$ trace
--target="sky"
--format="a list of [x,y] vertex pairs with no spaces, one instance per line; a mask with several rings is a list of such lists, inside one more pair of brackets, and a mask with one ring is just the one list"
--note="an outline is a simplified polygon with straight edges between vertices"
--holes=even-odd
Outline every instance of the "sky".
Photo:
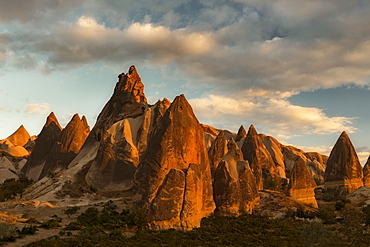
[[146,1],[142,0],[28,0],[0,0],[0,139],[6,138],[23,124],[32,136],[40,132],[48,114],[53,111],[64,127],[75,112],[85,116],[92,127],[99,113],[112,94],[119,73],[126,72],[131,65],[135,65],[143,81],[148,102],[152,104],[165,97],[172,101],[176,95],[184,94],[191,104],[200,122],[236,132],[241,124],[247,128],[253,123],[258,132],[274,136],[282,143],[293,145],[307,151],[316,151],[328,155],[341,132],[347,131],[363,165],[370,153],[370,36],[370,1],[362,0],[180,0],[167,1],[161,0]]

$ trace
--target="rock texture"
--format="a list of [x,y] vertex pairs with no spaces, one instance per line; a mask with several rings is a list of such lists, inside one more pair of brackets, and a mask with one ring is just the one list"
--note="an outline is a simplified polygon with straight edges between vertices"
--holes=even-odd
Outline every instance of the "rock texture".
[[243,125],[241,125],[238,131],[235,141],[238,142],[247,136],[247,133]]
[[40,179],[40,176],[51,151],[56,148],[57,143],[60,139],[62,128],[59,123],[53,111],[47,118],[47,120],[43,128],[38,136],[34,149],[29,158],[27,162],[22,169],[22,173],[27,177],[36,181]]
[[260,137],[267,150],[268,150],[271,156],[277,170],[277,175],[282,178],[286,178],[285,168],[284,157],[282,151],[282,145],[274,138],[270,136],[259,134]]
[[364,186],[369,187],[370,187],[370,156],[369,156],[366,163],[365,164],[363,168],[363,180]]
[[288,193],[293,199],[303,203],[309,204],[314,207],[318,207],[315,197],[314,189],[316,188],[316,184],[304,160],[300,158],[298,158],[293,167],[291,174],[290,181],[288,187]]
[[325,193],[329,193],[335,197],[346,195],[354,191],[363,185],[362,179],[363,175],[362,167],[360,164],[358,157],[352,144],[349,137],[346,132],[342,132],[336,143],[333,148],[327,161],[327,164],[325,172]]
[[30,137],[29,133],[28,132],[22,124],[13,134],[6,138],[9,141],[15,146],[23,146],[29,141]]
[[46,122],[35,143],[34,151],[31,154],[29,159],[22,169],[23,175],[36,181],[46,176],[66,168],[75,157],[85,141],[90,132],[90,130],[85,117],[80,118],[76,113],[71,120],[63,130],[53,112],[48,117]]
[[259,202],[259,197],[258,190],[255,178],[249,166],[248,162],[243,160],[243,154],[232,138],[228,144],[228,151],[225,155],[215,171],[214,178],[214,198],[216,205],[215,213],[222,215],[231,215],[236,216],[243,212],[251,213],[253,209]]
[[266,187],[266,183],[264,187],[264,181],[270,181],[277,176],[277,171],[274,163],[270,154],[263,143],[253,125],[251,125],[249,129],[241,150],[242,150],[244,159],[248,161],[256,180],[258,191]]
[[[191,107],[183,95],[176,97],[174,101],[165,113],[154,130],[148,143],[148,147],[138,167],[135,177],[135,186],[138,192],[138,204],[149,208],[150,216],[153,221],[153,227],[159,229],[171,227],[177,228],[188,229],[199,226],[201,218],[213,212],[215,206],[212,196],[212,189],[210,168],[204,140],[204,133],[202,128],[195,116]],[[169,215],[165,215],[159,216],[155,214],[160,211],[168,211],[173,212]],[[177,195],[178,194],[183,196],[174,196],[173,198],[165,193]]]
[[211,174],[213,175],[215,170],[216,170],[218,165],[224,156],[227,152],[228,151],[227,146],[227,141],[223,131],[220,131],[216,138],[213,142],[208,152],[208,154],[210,162]]

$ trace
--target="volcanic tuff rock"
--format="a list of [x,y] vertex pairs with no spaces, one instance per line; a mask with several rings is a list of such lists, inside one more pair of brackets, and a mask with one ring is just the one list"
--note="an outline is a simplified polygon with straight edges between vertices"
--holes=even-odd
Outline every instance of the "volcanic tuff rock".
[[327,164],[325,172],[325,192],[335,196],[339,196],[346,195],[353,192],[361,186],[364,186],[362,181],[363,175],[362,166],[361,166],[356,152],[351,142],[349,137],[345,131],[340,135],[337,141],[333,148],[327,161]]
[[263,182],[270,180],[277,176],[277,170],[269,152],[267,150],[265,146],[260,138],[257,133],[257,132],[252,124],[249,129],[241,150],[242,150],[244,159],[248,161],[251,168],[256,179],[257,187],[259,191],[265,187]]
[[27,143],[30,138],[30,136],[28,132],[22,124],[13,134],[6,138],[8,140],[14,145],[17,146],[23,146]]
[[213,175],[218,165],[224,156],[227,152],[228,151],[227,146],[227,141],[224,134],[224,131],[220,131],[215,140],[213,141],[211,146],[208,151],[208,154],[210,161],[211,174]]
[[370,156],[369,156],[366,163],[365,164],[363,168],[363,180],[364,186],[369,187],[370,187]]
[[248,161],[243,161],[243,154],[232,138],[228,144],[228,151],[225,155],[215,171],[213,189],[214,187],[214,198],[216,205],[215,213],[222,215],[231,215],[238,216],[242,211],[251,213],[253,209],[259,202],[259,197],[257,185],[253,174],[249,166]]
[[314,207],[318,207],[315,197],[314,189],[316,188],[316,184],[312,177],[310,172],[304,160],[300,158],[298,158],[292,170],[290,180],[288,187],[288,191],[290,196],[297,201],[312,205]]
[[[137,203],[152,209],[148,212],[169,211],[176,211],[176,213],[160,217],[152,214],[148,215],[156,222],[154,227],[158,228],[179,227],[187,229],[192,227],[199,226],[201,218],[207,215],[213,211],[215,206],[212,196],[211,176],[208,157],[204,140],[204,133],[202,128],[195,116],[191,107],[183,95],[179,95],[175,99],[158,123],[151,136],[148,143],[148,147],[139,165],[135,174],[135,183],[139,198]],[[165,195],[167,191],[173,191],[180,194],[184,196],[174,197],[170,201]],[[183,188],[179,192],[177,188]],[[178,210],[179,206],[182,210]]]
[[49,173],[66,168],[76,155],[84,143],[90,131],[85,117],[79,118],[78,114],[75,114],[71,120],[67,125],[65,129],[62,129],[53,111],[48,117],[46,122],[36,141],[34,149],[28,161],[22,169],[22,173],[27,177],[36,181],[44,177]]
[[62,128],[53,112],[47,117],[46,123],[38,136],[34,149],[25,165],[22,169],[22,173],[27,177],[36,181],[40,179],[40,176],[47,160],[49,154],[56,146],[58,141],[59,141],[62,130]]
[[247,135],[247,133],[243,125],[241,125],[238,131],[235,141],[238,142],[243,138],[245,138]]
[[285,169],[284,157],[282,151],[282,146],[275,138],[263,134],[259,134],[260,137],[267,150],[268,150],[275,164],[277,171],[278,176],[282,178],[286,178]]

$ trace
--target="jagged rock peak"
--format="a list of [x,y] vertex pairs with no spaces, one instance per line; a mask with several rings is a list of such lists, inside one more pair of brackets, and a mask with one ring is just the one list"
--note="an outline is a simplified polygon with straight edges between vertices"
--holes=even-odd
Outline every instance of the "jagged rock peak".
[[6,139],[11,142],[14,146],[24,146],[28,141],[30,137],[29,133],[28,132],[22,124],[15,132],[8,137]]
[[118,76],[119,78],[119,82],[121,83],[120,88],[120,90],[122,90],[133,93],[135,97],[136,102],[147,102],[147,100],[144,93],[144,84],[143,84],[139,75],[134,65],[132,65],[129,69],[128,73],[126,74],[123,73]]
[[49,126],[51,123],[55,123],[56,126],[61,130],[63,129],[60,125],[58,120],[54,113],[55,112],[51,112],[47,118],[46,122],[45,127]]
[[237,134],[236,141],[237,142],[243,138],[247,136],[247,133],[243,125],[241,125],[239,129]]

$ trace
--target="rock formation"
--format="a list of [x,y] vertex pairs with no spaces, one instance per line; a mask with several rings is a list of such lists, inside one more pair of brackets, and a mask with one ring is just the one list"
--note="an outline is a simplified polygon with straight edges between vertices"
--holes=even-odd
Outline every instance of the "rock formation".
[[[159,229],[164,229],[170,227],[188,229],[199,226],[201,218],[213,212],[215,206],[212,196],[212,191],[211,176],[208,157],[204,140],[204,133],[202,128],[195,116],[191,107],[183,95],[176,97],[171,105],[160,120],[157,126],[153,131],[148,143],[148,147],[138,167],[135,177],[135,186],[138,192],[137,200],[139,205],[146,206],[149,210],[149,216],[153,221],[153,227]],[[164,215],[158,212],[169,211]],[[174,192],[174,197],[169,196]]]
[[259,202],[259,196],[256,181],[247,161],[243,161],[243,154],[232,138],[228,144],[228,151],[225,155],[215,171],[214,178],[214,198],[216,205],[215,213],[222,215],[231,215],[236,216],[243,212],[251,213],[253,209]]
[[277,171],[274,163],[269,152],[267,150],[265,146],[260,138],[257,133],[257,132],[252,124],[249,129],[241,150],[242,150],[244,159],[248,161],[256,180],[258,190],[260,190],[269,186],[263,182],[272,181],[277,175]]
[[218,165],[224,156],[227,152],[228,151],[227,146],[227,141],[226,139],[223,131],[220,131],[220,132],[216,138],[213,142],[208,152],[208,154],[210,162],[211,174],[213,175]]
[[13,134],[6,138],[8,140],[15,146],[23,146],[27,143],[30,138],[30,136],[28,132],[22,124]]
[[59,123],[53,111],[47,118],[47,120],[43,128],[38,136],[34,149],[25,165],[22,169],[22,173],[27,177],[36,181],[40,179],[40,176],[47,160],[50,152],[55,149],[57,144],[60,139],[61,131],[62,133],[62,128]]
[[364,186],[369,187],[370,187],[370,156],[369,156],[363,168],[363,180]]
[[247,133],[243,125],[241,125],[238,131],[235,141],[238,142],[247,136]]
[[298,158],[294,165],[291,173],[290,180],[288,187],[288,192],[291,197],[295,200],[304,203],[312,205],[314,207],[318,207],[315,197],[314,189],[316,188],[316,184],[312,177],[310,172],[304,160],[300,158]]
[[263,134],[259,134],[260,137],[267,150],[268,150],[276,167],[278,176],[282,178],[286,178],[285,169],[284,157],[282,151],[282,146],[275,138]]
[[60,125],[53,111],[48,117],[46,122],[35,143],[34,151],[32,152],[28,161],[22,169],[22,173],[27,177],[36,181],[44,177],[50,173],[59,170],[65,169],[77,154],[84,143],[90,131],[85,117],[79,118],[78,114],[75,114],[64,130]]
[[360,164],[358,157],[349,137],[345,131],[340,135],[337,141],[333,148],[327,161],[327,164],[325,172],[325,193],[331,194],[335,197],[346,195],[353,192],[361,186],[364,186],[362,181],[363,175],[362,167]]

